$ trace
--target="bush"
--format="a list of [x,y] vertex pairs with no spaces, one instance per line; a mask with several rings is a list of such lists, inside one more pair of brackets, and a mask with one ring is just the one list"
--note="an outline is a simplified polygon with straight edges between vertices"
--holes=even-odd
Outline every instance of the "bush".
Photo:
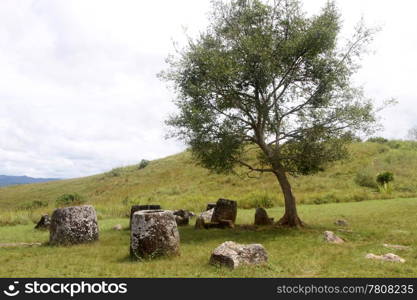
[[34,200],[34,201],[22,204],[21,207],[22,209],[26,209],[30,210],[39,208],[43,207],[47,207],[49,203],[47,202],[49,201],[41,200]]
[[142,159],[138,165],[138,166],[139,169],[143,169],[149,165],[150,161],[145,159]]
[[110,171],[104,174],[107,176],[110,177],[116,177],[120,176],[122,172],[122,168],[115,168]]
[[245,199],[239,201],[239,208],[248,209],[261,207],[264,208],[270,208],[274,207],[274,205],[278,203],[278,202],[277,198],[265,192],[261,193],[255,193],[257,192],[249,194]]
[[389,142],[388,139],[386,139],[382,137],[374,137],[370,138],[366,141],[370,142],[382,144],[388,143]]
[[78,194],[77,193],[73,193],[71,194],[64,194],[57,198],[56,201],[56,205],[59,207],[63,206],[78,205],[82,204],[86,202],[84,198]]
[[397,149],[401,148],[401,143],[397,141],[390,141],[386,144],[392,149]]
[[393,173],[389,172],[384,172],[377,175],[376,180],[380,185],[388,184],[390,182],[394,180],[394,176]]
[[379,185],[380,192],[392,193],[392,188],[390,184],[394,179],[394,177],[393,173],[389,172],[385,172],[378,174],[376,179]]
[[372,188],[376,188],[378,187],[373,175],[368,171],[359,171],[356,175],[354,179],[354,182],[358,185],[364,187]]

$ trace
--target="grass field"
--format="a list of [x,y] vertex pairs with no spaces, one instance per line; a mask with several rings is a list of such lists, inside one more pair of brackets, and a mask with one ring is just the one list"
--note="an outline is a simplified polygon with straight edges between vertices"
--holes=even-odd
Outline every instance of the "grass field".
[[[126,229],[128,222],[128,218],[107,218],[99,221],[100,229],[100,239],[97,243],[67,247],[54,247],[46,245],[29,248],[0,248],[0,277],[417,277],[417,199],[394,199],[344,203],[336,203],[317,205],[299,205],[300,215],[309,226],[299,230],[272,227],[256,228],[252,227],[246,228],[242,224],[253,224],[254,209],[239,209],[237,223],[242,226],[232,229],[194,230],[193,226],[180,227],[181,245],[181,256],[173,258],[160,258],[155,260],[139,262],[130,260],[128,254],[130,237],[128,230],[116,231],[112,230],[113,225],[121,223]],[[244,243],[260,243],[264,245],[269,255],[268,265],[255,267],[243,267],[234,271],[209,265],[208,261],[212,250],[221,243],[228,240]],[[0,243],[25,242],[48,242],[48,232],[40,232],[33,229],[34,224],[0,227]],[[367,260],[363,257],[370,252],[377,254],[394,253],[406,259],[405,264]],[[332,230],[346,240],[346,244],[338,245],[328,244],[323,241],[323,230]],[[338,232],[334,222],[338,218],[348,219],[352,233]],[[393,250],[382,247],[383,243],[398,244],[411,246],[410,250]],[[281,207],[267,210],[272,217],[278,218],[283,212]]]

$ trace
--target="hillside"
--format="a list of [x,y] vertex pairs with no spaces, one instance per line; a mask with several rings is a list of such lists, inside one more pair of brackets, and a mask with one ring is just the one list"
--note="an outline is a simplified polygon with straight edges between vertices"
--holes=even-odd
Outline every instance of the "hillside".
[[[182,208],[200,211],[205,207],[206,203],[215,201],[220,197],[230,198],[238,201],[240,208],[251,208],[260,205],[265,207],[282,206],[283,198],[275,178],[270,175],[264,175],[258,178],[249,178],[243,170],[240,175],[221,175],[211,174],[206,170],[195,165],[189,152],[185,152],[165,158],[153,161],[144,169],[140,169],[138,165],[114,169],[106,173],[88,177],[29,185],[13,186],[0,188],[0,224],[16,224],[38,219],[40,213],[53,211],[57,197],[65,193],[78,193],[97,208],[100,218],[125,216],[132,204],[141,203],[159,203],[165,208]],[[329,166],[326,171],[315,175],[291,178],[294,192],[300,204],[318,204],[336,202],[360,201],[370,199],[404,198],[417,196],[417,142],[390,141],[385,143],[357,143],[350,146],[350,158]],[[395,179],[392,193],[380,191],[375,184],[375,176],[381,171],[392,171]]]
[[26,176],[14,176],[0,175],[0,187],[5,186],[13,185],[26,184],[38,183],[58,180],[60,179],[54,178],[34,178]]

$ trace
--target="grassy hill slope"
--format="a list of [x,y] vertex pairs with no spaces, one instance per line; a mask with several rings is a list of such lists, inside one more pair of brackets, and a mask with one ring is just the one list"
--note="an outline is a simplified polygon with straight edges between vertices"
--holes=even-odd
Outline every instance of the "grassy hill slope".
[[[130,205],[138,203],[145,204],[150,203],[161,204],[165,209],[182,208],[200,211],[210,202],[214,202],[220,197],[238,200],[240,208],[251,208],[260,205],[266,207],[283,206],[283,198],[276,180],[273,176],[267,174],[257,178],[249,178],[242,169],[240,176],[211,174],[206,170],[195,165],[189,152],[183,153],[153,161],[145,169],[140,169],[138,165],[114,169],[106,173],[88,177],[54,182],[0,188],[0,225],[22,224],[38,219],[40,214],[50,212],[55,208],[56,198],[65,193],[78,193],[97,208],[100,218],[111,217],[122,217],[129,211]],[[291,178],[294,192],[300,204],[321,204],[325,203],[359,201],[370,199],[417,197],[417,142],[390,141],[386,143],[357,143],[350,146],[350,159],[328,166],[326,171],[315,175]],[[395,180],[392,193],[381,192],[375,184],[375,176],[381,171],[390,171],[394,173]]]

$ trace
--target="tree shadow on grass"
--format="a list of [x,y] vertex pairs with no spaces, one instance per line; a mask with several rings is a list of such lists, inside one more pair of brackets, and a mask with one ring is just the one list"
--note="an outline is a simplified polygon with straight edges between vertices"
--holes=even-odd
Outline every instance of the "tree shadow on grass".
[[228,229],[196,229],[192,226],[181,227],[179,228],[182,244],[192,243],[192,244],[201,242],[202,243],[212,240],[234,241],[240,243],[261,243],[267,241],[274,240],[278,237],[291,237],[310,236],[313,234],[319,234],[324,231],[324,227],[308,226],[301,228],[292,228],[280,227],[275,225],[267,226],[260,226],[239,224],[234,227],[236,228]]

